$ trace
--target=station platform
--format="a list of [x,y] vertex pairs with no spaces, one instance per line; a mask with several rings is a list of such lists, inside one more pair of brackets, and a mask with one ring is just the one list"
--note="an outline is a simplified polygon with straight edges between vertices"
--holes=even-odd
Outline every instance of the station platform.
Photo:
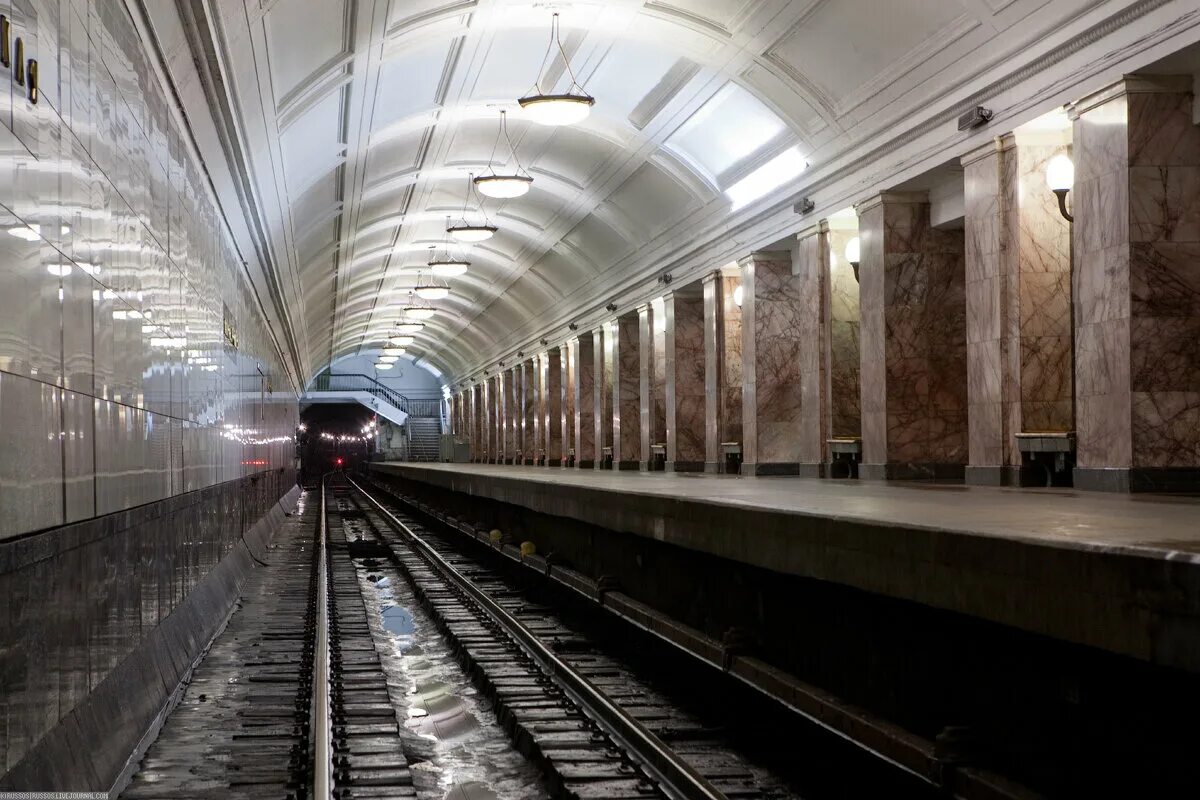
[[884,483],[787,477],[746,477],[684,473],[639,473],[496,465],[381,462],[370,465],[379,473],[644,537],[782,573],[826,581],[958,613],[1165,666],[1200,672],[1200,498],[1110,495],[1059,489],[1015,489],[912,482]]

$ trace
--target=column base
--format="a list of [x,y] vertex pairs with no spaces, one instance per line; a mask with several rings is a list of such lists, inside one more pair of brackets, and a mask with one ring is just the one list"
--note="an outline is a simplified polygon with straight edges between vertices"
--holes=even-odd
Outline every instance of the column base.
[[742,462],[740,475],[765,476],[790,475],[795,476],[800,474],[800,464],[796,462],[770,462],[748,463]]
[[1032,487],[1044,487],[1046,483],[1046,473],[1044,469],[1021,466],[968,465],[965,469],[965,483],[969,485],[984,486]]
[[633,460],[623,460],[617,463],[616,469],[620,471],[637,471],[639,468],[640,462]]
[[801,477],[812,478],[825,478],[828,474],[827,464],[823,463],[802,463],[798,465],[798,473]]
[[963,480],[966,465],[941,463],[890,463],[888,464],[859,464],[859,478],[865,480]]
[[710,474],[719,474],[722,472],[720,463],[705,461],[703,467],[703,472]]
[[1084,468],[1076,467],[1073,472],[1074,488],[1087,490],[1132,493],[1152,492],[1163,493],[1189,493],[1200,492],[1200,467],[1158,468]]
[[693,461],[677,461],[673,462],[666,462],[666,472],[708,472],[709,465],[707,462]]

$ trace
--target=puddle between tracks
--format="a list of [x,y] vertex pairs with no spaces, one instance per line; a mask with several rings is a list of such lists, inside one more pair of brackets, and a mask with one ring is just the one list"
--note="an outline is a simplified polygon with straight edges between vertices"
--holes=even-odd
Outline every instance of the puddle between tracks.
[[358,567],[358,576],[391,697],[401,723],[404,747],[418,796],[427,800],[534,800],[551,797],[541,781],[540,772],[516,751],[485,700],[466,677],[434,623],[422,609],[407,582],[392,569]]

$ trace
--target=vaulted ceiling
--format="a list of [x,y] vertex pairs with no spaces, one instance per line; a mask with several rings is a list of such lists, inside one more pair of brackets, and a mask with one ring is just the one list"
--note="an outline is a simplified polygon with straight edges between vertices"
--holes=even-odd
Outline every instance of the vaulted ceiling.
[[[463,378],[578,309],[599,308],[622,283],[662,267],[712,231],[736,238],[737,225],[789,200],[812,168],[832,165],[856,146],[898,136],[948,107],[968,82],[1100,6],[1127,5],[1086,0],[612,0],[600,2],[522,2],[515,0],[211,0],[208,24],[241,146],[246,150],[249,192],[261,221],[303,370],[311,375],[339,356],[379,348],[424,267],[430,247],[444,241],[445,216],[461,212],[468,175],[486,168],[496,134],[500,109],[507,109],[517,156],[535,179],[529,195],[508,201],[486,200],[486,210],[500,232],[470,249],[471,272],[449,281],[452,291],[409,351],[449,378]],[[550,129],[523,119],[515,100],[530,88],[544,56],[553,11],[560,12],[564,47],[580,80],[597,100],[591,116],[579,125]],[[564,88],[561,60],[549,66],[550,81]],[[712,254],[727,261],[729,241]]]

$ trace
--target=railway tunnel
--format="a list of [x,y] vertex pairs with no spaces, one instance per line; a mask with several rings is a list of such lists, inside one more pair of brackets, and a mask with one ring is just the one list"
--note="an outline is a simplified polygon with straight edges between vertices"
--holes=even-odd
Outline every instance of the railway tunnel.
[[0,0],[0,606],[0,798],[727,798],[1193,796],[1200,780],[1200,372],[1200,5],[1194,0],[553,0]]

